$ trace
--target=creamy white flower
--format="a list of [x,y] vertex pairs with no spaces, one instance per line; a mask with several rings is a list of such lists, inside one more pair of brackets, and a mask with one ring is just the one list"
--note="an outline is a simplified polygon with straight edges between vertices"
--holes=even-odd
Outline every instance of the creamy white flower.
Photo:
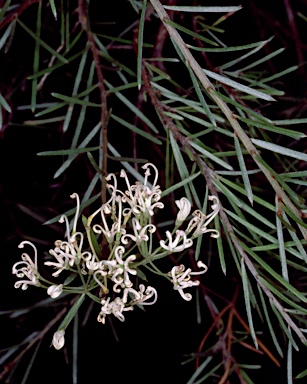
[[218,213],[220,209],[219,199],[215,196],[211,195],[213,196],[209,196],[209,200],[215,200],[215,203],[211,205],[212,210],[213,210],[210,214],[206,215],[201,212],[202,211],[196,210],[193,214],[193,218],[191,219],[185,232],[188,234],[194,231],[192,238],[195,238],[205,233],[211,232],[211,237],[218,238],[220,233],[214,229],[208,229],[209,224],[215,217]]
[[193,281],[191,279],[191,275],[199,275],[205,273],[208,269],[206,265],[200,261],[198,261],[197,266],[200,268],[204,268],[204,271],[192,272],[189,267],[186,271],[184,265],[182,264],[179,266],[174,266],[169,274],[171,277],[171,281],[173,285],[174,290],[178,290],[181,296],[184,300],[189,301],[192,299],[192,295],[189,293],[184,293],[183,289],[194,286],[197,286],[201,283],[197,280]]
[[124,311],[129,311],[133,310],[133,307],[131,306],[126,307],[124,302],[123,301],[120,297],[115,297],[114,301],[110,302],[110,297],[108,297],[106,301],[104,298],[101,302],[102,305],[101,310],[97,318],[97,321],[102,323],[105,324],[105,319],[106,315],[112,314],[116,317],[121,321],[125,321],[125,318],[123,314]]
[[145,233],[148,231],[149,233],[153,233],[156,231],[156,227],[152,224],[145,225],[144,227],[141,226],[137,218],[133,217],[132,219],[132,223],[134,234],[135,235],[127,234],[126,234],[122,236],[121,240],[123,244],[128,244],[129,240],[129,238],[138,244],[142,243],[142,241],[146,241],[146,243],[149,239],[149,236]]
[[64,339],[65,331],[66,330],[59,330],[55,332],[53,336],[52,345],[53,345],[55,349],[59,350],[60,349],[64,346],[65,342],[65,337]]
[[[159,202],[162,193],[160,187],[156,185],[158,177],[158,171],[156,167],[151,163],[147,163],[141,168],[145,169],[145,174],[144,183],[137,181],[134,185],[130,185],[126,172],[122,169],[120,176],[125,178],[128,189],[125,193],[119,191],[122,195],[122,201],[126,202],[130,205],[130,209],[124,209],[123,214],[127,216],[133,213],[138,219],[141,215],[148,219],[153,216],[155,208],[162,208],[164,207],[163,203]],[[150,174],[150,168],[154,169],[155,173],[154,184],[151,186],[148,181],[148,176],[152,175]]]
[[182,224],[186,219],[189,216],[191,208],[191,204],[189,200],[187,198],[183,197],[179,200],[176,200],[175,203],[179,209],[179,212],[178,212],[175,225],[178,226]]
[[193,242],[192,239],[188,239],[186,234],[185,232],[181,230],[177,230],[176,232],[176,236],[174,240],[172,240],[172,234],[168,231],[166,231],[166,235],[168,239],[168,242],[163,240],[160,241],[160,245],[163,249],[167,250],[172,253],[173,252],[181,252],[185,249],[191,246],[192,246]]
[[61,295],[61,294],[63,291],[63,284],[58,284],[60,285],[51,285],[47,290],[47,294],[51,296],[51,298],[56,298]]
[[[132,287],[133,283],[130,281],[129,274],[136,275],[137,271],[134,269],[130,268],[129,264],[136,259],[136,255],[131,255],[124,260],[122,258],[123,254],[124,256],[125,248],[122,246],[117,246],[114,253],[117,263],[117,270],[112,277],[112,281],[116,283],[113,288],[114,291],[117,292],[116,290],[118,285],[124,284],[124,287]],[[123,275],[123,277],[118,277],[119,275]]]
[[27,280],[20,280],[15,283],[14,286],[16,288],[22,287],[22,290],[26,290],[29,285],[40,286],[39,279],[39,275],[37,267],[37,250],[34,244],[28,241],[24,241],[19,244],[18,248],[24,248],[24,245],[27,244],[31,246],[34,250],[34,262],[31,258],[26,252],[21,255],[22,260],[14,264],[12,268],[12,273],[16,275],[18,278],[22,279],[26,276]]
[[44,264],[48,266],[52,266],[56,269],[58,270],[51,275],[55,277],[56,277],[64,270],[68,269],[70,264],[70,259],[68,254],[67,254],[58,247],[54,249],[49,250],[50,255],[52,255],[57,261],[58,262],[50,261],[44,262]]
[[[157,293],[156,289],[150,286],[148,286],[145,290],[145,286],[142,284],[140,284],[139,287],[138,298],[135,294],[135,298],[128,304],[135,305],[152,305],[156,303],[157,299]],[[153,300],[150,302],[146,302],[151,298],[153,297]]]

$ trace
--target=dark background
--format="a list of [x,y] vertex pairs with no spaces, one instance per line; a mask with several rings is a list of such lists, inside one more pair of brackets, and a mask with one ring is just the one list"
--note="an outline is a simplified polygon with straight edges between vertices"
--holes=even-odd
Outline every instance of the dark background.
[[[47,251],[62,229],[59,225],[43,226],[43,222],[72,207],[69,195],[73,192],[84,193],[91,171],[84,156],[79,156],[68,172],[54,180],[53,175],[64,159],[56,157],[38,157],[37,152],[66,148],[70,133],[64,136],[59,125],[54,124],[47,127],[26,127],[21,123],[34,117],[32,112],[20,110],[19,106],[29,104],[31,87],[26,77],[32,73],[33,40],[17,26],[15,38],[7,54],[0,53],[0,91],[8,100],[14,113],[10,114],[4,111],[4,125],[0,133],[0,208],[1,226],[0,311],[26,307],[46,298],[46,292],[31,287],[25,292],[13,288],[15,278],[10,274],[13,263],[19,260],[20,254],[17,246],[24,236],[34,236],[45,241],[37,246],[42,253]],[[132,313],[128,312],[124,324],[116,319],[112,320],[116,338],[109,322],[103,326],[95,320],[100,306],[89,307],[90,302],[86,300],[79,314],[80,326],[78,332],[79,351],[78,356],[79,383],[120,383],[124,381],[138,383],[186,383],[195,370],[194,362],[181,365],[197,348],[211,321],[207,307],[203,304],[201,325],[196,323],[195,292],[192,302],[184,302],[176,292],[163,280],[152,277],[159,292],[159,301],[144,312],[137,308]],[[297,16],[297,12],[307,15],[306,1],[242,1],[243,9],[224,23],[223,27],[228,31],[224,41],[230,45],[242,45],[275,36],[268,48],[268,52],[284,46],[285,50],[278,58],[267,63],[267,70],[272,74],[293,65],[300,65],[297,71],[281,79],[280,88],[285,91],[286,97],[278,98],[278,102],[263,111],[275,119],[282,118],[306,117],[306,32],[307,22]],[[55,326],[43,338],[28,380],[29,383],[71,383],[72,348],[56,351],[50,345]],[[59,307],[49,308],[44,307],[35,309],[28,314],[15,317],[3,314],[1,318],[0,349],[18,342],[33,332],[40,330],[55,316]],[[109,21],[108,34],[116,35],[135,19],[136,15],[128,1],[113,1],[104,6],[98,1],[90,1],[90,14],[93,31],[105,30]],[[258,355],[246,350],[239,350],[239,356],[242,362],[261,364],[263,368],[252,376],[256,383],[268,381],[268,374],[274,375],[274,382],[286,383],[286,359],[280,359],[282,367],[278,368],[265,356]],[[38,95],[38,102],[50,101],[50,92],[70,94],[73,82],[72,75],[76,69],[73,65],[60,71],[56,79],[47,80],[43,89]],[[230,300],[237,285],[229,272],[226,278],[217,266],[206,280],[209,288]],[[53,40],[58,40],[58,25],[47,6],[44,10],[43,37],[54,48]],[[132,139],[125,130],[118,140],[118,131],[111,130],[108,137],[111,142],[116,140],[116,148],[125,156],[132,156]],[[35,347],[31,348],[17,365],[7,367],[13,375],[7,375],[9,383],[20,383]],[[37,5],[33,4],[19,17],[34,31]],[[139,149],[139,155],[163,165],[163,161],[148,145]],[[72,327],[68,327],[65,344],[70,347],[72,338]],[[298,373],[306,367],[295,358],[294,372]],[[267,346],[275,351],[268,331],[263,337]],[[289,22],[289,10],[293,11],[297,32]],[[78,4],[71,0],[72,21],[77,23],[77,18],[73,11]],[[127,60],[135,61],[135,54],[132,50],[124,53]],[[108,103],[116,108],[117,99],[110,97]],[[82,326],[87,310],[91,311],[88,321]],[[97,116],[93,116],[88,122],[91,127]],[[152,32],[146,32],[155,34],[155,23],[151,23]],[[113,54],[121,58],[123,53],[119,51]],[[178,1],[177,5],[186,5],[185,1]],[[213,5],[203,1],[198,5]],[[180,73],[174,73],[174,78],[181,77]],[[165,261],[166,268],[170,261]]]

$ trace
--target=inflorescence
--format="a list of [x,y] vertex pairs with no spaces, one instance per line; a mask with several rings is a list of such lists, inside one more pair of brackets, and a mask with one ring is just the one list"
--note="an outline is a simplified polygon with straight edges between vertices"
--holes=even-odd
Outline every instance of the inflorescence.
[[[52,276],[57,279],[61,273],[65,275],[61,283],[56,284],[43,277],[38,270],[38,253],[34,244],[28,241],[21,242],[18,248],[32,247],[34,255],[32,259],[28,253],[23,253],[20,261],[14,264],[12,271],[19,279],[15,284],[15,288],[27,289],[29,285],[45,288],[52,299],[56,298],[64,292],[81,294],[81,298],[86,295],[102,305],[97,320],[104,324],[107,316],[112,314],[121,321],[125,320],[124,312],[133,310],[134,306],[153,305],[157,300],[157,291],[153,286],[137,285],[139,278],[144,279],[144,274],[139,267],[146,267],[152,271],[169,279],[184,300],[192,300],[192,294],[183,291],[187,288],[199,285],[199,280],[192,280],[191,277],[207,272],[207,266],[199,260],[197,265],[202,270],[195,272],[181,264],[173,267],[168,274],[160,272],[154,261],[173,253],[182,252],[193,245],[193,239],[208,232],[217,239],[219,232],[208,227],[219,211],[219,199],[215,196],[209,196],[209,200],[213,201],[211,213],[207,215],[198,210],[194,211],[185,230],[180,229],[184,221],[190,216],[191,204],[185,196],[175,202],[179,210],[173,231],[166,231],[166,240],[161,240],[155,248],[153,235],[157,230],[152,221],[155,210],[165,208],[160,200],[162,191],[157,183],[159,170],[149,162],[142,167],[145,171],[143,183],[138,181],[131,185],[125,171],[121,170],[120,177],[126,181],[127,190],[123,191],[118,189],[116,176],[112,173],[107,176],[107,187],[110,193],[110,199],[88,218],[82,217],[85,232],[78,231],[77,226],[80,210],[79,195],[75,193],[70,196],[76,200],[76,211],[71,227],[66,215],[62,215],[59,221],[66,224],[66,240],[56,240],[54,248],[49,251],[49,259],[43,263],[53,268]],[[51,344],[57,349],[63,348],[65,330],[74,313],[80,305],[78,299],[55,333]],[[70,286],[78,276],[81,282],[78,286]],[[149,181],[152,169],[154,173],[153,185]]]

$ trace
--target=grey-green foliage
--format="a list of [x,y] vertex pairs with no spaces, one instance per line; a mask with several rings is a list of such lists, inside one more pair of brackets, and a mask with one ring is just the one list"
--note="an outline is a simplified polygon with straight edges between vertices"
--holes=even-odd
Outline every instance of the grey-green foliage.
[[[291,119],[275,121],[259,112],[262,103],[278,103],[273,99],[284,93],[273,86],[276,80],[297,69],[295,65],[276,74],[265,73],[263,64],[277,55],[286,54],[281,48],[267,55],[263,48],[270,47],[271,39],[242,45],[238,40],[228,47],[224,42],[221,13],[236,12],[241,7],[163,7],[159,0],[143,1],[129,0],[135,12],[135,21],[117,36],[100,33],[89,23],[87,32],[80,24],[69,36],[74,27],[67,7],[60,7],[50,0],[50,9],[59,22],[60,41],[52,46],[46,43],[41,33],[42,17],[42,2],[38,8],[36,31],[32,30],[19,18],[10,22],[0,38],[0,49],[4,49],[14,32],[15,23],[34,40],[33,73],[28,78],[32,83],[32,95],[28,105],[19,106],[19,110],[30,108],[34,111],[33,119],[24,123],[26,130],[28,125],[47,125],[63,121],[62,132],[70,132],[71,144],[62,150],[39,152],[40,156],[65,156],[63,163],[55,172],[55,178],[69,171],[77,156],[87,154],[96,176],[83,190],[89,203],[97,198],[96,191],[101,176],[102,158],[109,155],[109,162],[118,161],[139,180],[143,177],[131,164],[132,152],[138,156],[138,145],[125,153],[118,151],[118,144],[114,139],[108,143],[101,139],[101,129],[106,122],[96,111],[104,108],[102,99],[97,98],[98,82],[97,69],[93,63],[93,51],[97,51],[103,64],[115,71],[102,70],[104,78],[103,90],[107,96],[118,100],[114,107],[108,100],[109,121],[107,129],[125,130],[149,147],[148,158],[154,163],[157,150],[164,155],[166,179],[159,182],[167,187],[164,197],[183,186],[186,196],[201,210],[207,193],[219,196],[223,208],[215,223],[222,231],[220,239],[210,245],[214,257],[208,257],[201,238],[197,245],[197,256],[211,264],[220,263],[224,275],[235,268],[242,281],[246,311],[240,315],[247,318],[246,341],[250,334],[255,346],[267,353],[259,343],[259,318],[265,319],[263,329],[270,333],[278,354],[288,355],[288,383],[292,381],[291,348],[304,350],[306,326],[306,255],[307,225],[304,220],[307,210],[304,198],[306,191],[306,171],[299,170],[307,158],[299,142],[307,136],[295,127],[298,123],[306,123],[306,119]],[[72,90],[63,95],[52,91],[43,104],[37,101],[37,89],[44,86],[46,78],[56,77],[58,71],[70,63],[77,64]],[[174,48],[164,53],[165,57],[156,56],[155,46],[147,33],[150,22],[157,28],[157,17],[164,24]],[[222,362],[216,358],[206,357],[188,383],[201,383],[224,374]],[[188,13],[197,19],[197,32],[180,23],[178,16]],[[245,366],[238,364],[227,372],[251,383]],[[219,64],[214,71],[208,69],[198,52],[203,52]],[[125,60],[125,48],[130,49],[137,44],[135,61]],[[0,95],[1,109],[12,114],[11,108],[4,95]],[[210,11],[211,25],[204,24],[199,15]],[[12,10],[7,1],[1,12],[2,21]],[[212,308],[216,308],[214,322],[222,310],[212,296]],[[42,50],[47,51],[50,59],[48,63],[39,59]],[[183,76],[174,76],[166,70],[168,64]],[[120,58],[113,49],[118,43],[124,54]],[[132,39],[132,29],[138,26],[137,43]],[[272,324],[274,316],[281,327],[277,332]],[[280,336],[281,332],[289,341],[286,347]],[[176,23],[167,14],[174,10]],[[232,60],[225,60],[225,52],[231,53]],[[87,119],[94,111],[98,120]],[[87,45],[80,42],[87,35]],[[144,160],[135,158],[135,164]]]

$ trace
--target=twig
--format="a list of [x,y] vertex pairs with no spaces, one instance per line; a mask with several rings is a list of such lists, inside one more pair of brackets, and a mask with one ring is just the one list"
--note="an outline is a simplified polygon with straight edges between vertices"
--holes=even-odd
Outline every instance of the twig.
[[[290,209],[297,218],[301,220],[303,216],[301,211],[297,208],[268,169],[258,160],[260,156],[259,153],[248,136],[243,129],[226,103],[218,97],[213,85],[205,74],[203,70],[193,56],[183,40],[177,30],[171,26],[166,22],[169,18],[160,1],[158,0],[150,0],[158,15],[163,23],[169,34],[180,50],[186,61],[200,81],[206,91],[219,107],[226,117],[234,130],[235,133],[241,141],[255,162],[264,174],[276,193],[282,200],[286,206]],[[303,236],[307,241],[307,229],[299,225],[301,231]]]
[[28,1],[24,1],[22,5],[15,9],[3,19],[0,22],[0,30],[15,19],[19,17],[24,11],[32,5],[36,3],[41,2],[41,0],[26,0]]
[[[192,156],[195,162],[199,167],[206,181],[211,194],[218,196],[218,192],[214,183],[213,182],[213,177],[215,173],[197,153],[193,147],[189,144],[189,140],[181,133],[171,119],[163,113],[163,105],[157,97],[151,85],[144,65],[142,71],[144,84],[153,104],[158,112],[163,123],[166,128],[170,129],[175,139],[180,142],[184,150]],[[273,303],[287,323],[299,337],[303,343],[307,343],[305,336],[291,318],[286,312],[283,307],[272,293],[261,280],[257,271],[254,265],[242,247],[239,240],[236,236],[233,227],[230,222],[227,215],[223,209],[222,204],[219,213],[221,221],[225,224],[226,229],[229,234],[233,244],[244,261],[257,283]]]

